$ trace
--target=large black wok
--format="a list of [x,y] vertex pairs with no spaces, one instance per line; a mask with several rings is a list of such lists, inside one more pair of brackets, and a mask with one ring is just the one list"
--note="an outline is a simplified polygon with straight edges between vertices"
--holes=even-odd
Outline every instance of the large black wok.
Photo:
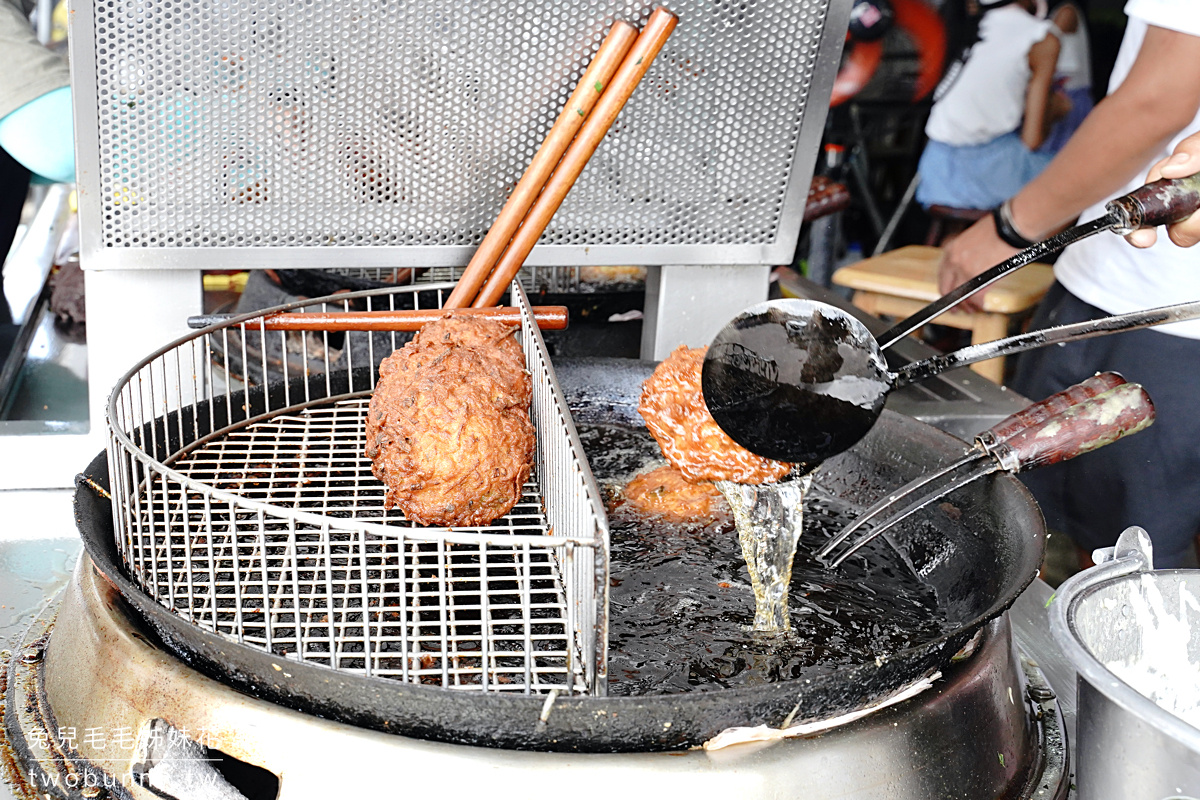
[[[303,712],[382,731],[453,743],[515,749],[592,752],[664,751],[695,747],[730,726],[781,725],[799,704],[793,723],[828,718],[869,704],[935,669],[950,670],[952,658],[987,621],[1002,613],[1034,577],[1042,557],[1045,535],[1041,514],[1017,479],[1001,476],[977,482],[949,498],[955,504],[932,508],[921,523],[896,532],[893,544],[938,593],[950,623],[948,634],[851,668],[770,684],[678,694],[598,698],[558,698],[545,716],[546,696],[518,696],[447,690],[348,673],[283,659],[202,630],[164,608],[129,581],[115,549],[110,505],[92,488],[81,481],[75,497],[76,518],[86,548],[96,567],[120,592],[147,625],[147,632],[193,667],[244,692]],[[828,461],[818,473],[817,482],[831,493],[861,505],[967,450],[962,441],[915,420],[888,411],[857,447]],[[561,364],[558,375],[579,422],[642,424],[635,410],[641,383],[653,366],[642,362],[600,359]],[[101,453],[84,473],[103,488],[108,486],[106,458]]]

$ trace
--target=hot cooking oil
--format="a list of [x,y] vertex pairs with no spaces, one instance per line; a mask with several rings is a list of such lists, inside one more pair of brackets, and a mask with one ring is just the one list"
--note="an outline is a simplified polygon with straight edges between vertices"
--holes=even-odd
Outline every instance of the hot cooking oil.
[[933,589],[917,578],[882,536],[834,571],[816,561],[813,554],[860,510],[822,492],[819,470],[805,504],[803,533],[797,546],[789,588],[789,632],[764,634],[751,630],[755,615],[754,593],[730,512],[726,508],[703,519],[681,522],[643,513],[624,501],[620,490],[630,478],[662,463],[659,448],[645,430],[606,425],[580,427],[580,434],[593,471],[607,498],[611,537],[609,659],[609,694],[624,695],[694,691],[795,679],[887,658],[890,654],[939,637],[947,631],[946,615]]
[[729,481],[718,481],[717,485],[732,512],[743,557],[747,567],[755,599],[755,614],[751,629],[763,633],[783,633],[790,630],[790,615],[788,611],[788,598],[794,553],[802,533],[804,500],[813,480],[810,473],[795,479],[760,485],[739,484]]

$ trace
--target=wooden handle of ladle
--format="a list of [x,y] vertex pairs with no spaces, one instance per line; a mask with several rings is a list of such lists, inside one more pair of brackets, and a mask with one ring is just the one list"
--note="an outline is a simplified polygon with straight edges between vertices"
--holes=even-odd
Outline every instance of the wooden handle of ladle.
[[494,306],[506,290],[587,163],[677,24],[678,16],[659,6],[652,13],[640,35],[565,154],[497,264],[486,284],[473,303],[474,307]]
[[470,306],[493,267],[544,186],[546,181],[617,71],[638,35],[635,26],[616,20],[569,99],[469,263],[445,304],[445,308],[458,308]]
[[[250,329],[260,328],[269,331],[416,331],[429,322],[442,318],[450,310],[442,308],[429,309],[295,313],[281,312],[258,318],[247,319],[243,324]],[[563,306],[538,306],[531,309],[540,330],[565,330],[568,326],[568,309]],[[519,325],[521,320],[519,309],[511,307],[494,307],[483,309],[458,309],[452,311],[457,315],[479,316]],[[232,317],[227,315],[190,316],[188,323],[190,328],[200,328],[219,323],[227,323]]]
[[1114,442],[1123,437],[1139,432],[1153,423],[1156,414],[1152,400],[1139,384],[1126,383],[1095,396],[1033,426],[1000,444],[993,452],[1003,468],[1012,472],[1019,472],[1064,461]]
[[1106,211],[1117,216],[1121,221],[1113,227],[1117,233],[1125,234],[1137,229],[1173,224],[1188,218],[1200,208],[1200,173],[1182,178],[1170,179],[1164,178],[1143,186],[1106,204]]

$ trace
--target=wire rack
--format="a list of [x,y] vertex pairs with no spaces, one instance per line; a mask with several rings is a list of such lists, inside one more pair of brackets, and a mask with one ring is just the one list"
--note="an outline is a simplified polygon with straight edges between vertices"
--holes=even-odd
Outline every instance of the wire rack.
[[606,687],[608,532],[603,506],[523,290],[514,281],[512,295],[523,316],[519,335],[533,383],[532,418],[537,434],[535,467],[514,510],[487,527],[420,528],[383,504],[383,489],[364,454],[366,409],[381,360],[412,337],[402,333],[290,333],[266,331],[262,316],[277,311],[337,311],[440,307],[454,284],[427,284],[343,294],[255,312],[183,338],[145,359],[118,383],[109,404],[109,458],[117,546],[133,579],[158,602],[204,629],[282,657],[358,673],[456,689],[532,693],[602,694]]

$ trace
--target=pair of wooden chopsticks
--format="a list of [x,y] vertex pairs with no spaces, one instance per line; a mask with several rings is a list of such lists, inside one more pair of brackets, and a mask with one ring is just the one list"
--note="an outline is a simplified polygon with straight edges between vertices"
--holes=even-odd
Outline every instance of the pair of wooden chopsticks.
[[444,308],[491,307],[498,302],[616,118],[678,22],[678,16],[660,6],[653,11],[640,35],[632,25],[622,21],[615,22],[567,103],[446,302]]

